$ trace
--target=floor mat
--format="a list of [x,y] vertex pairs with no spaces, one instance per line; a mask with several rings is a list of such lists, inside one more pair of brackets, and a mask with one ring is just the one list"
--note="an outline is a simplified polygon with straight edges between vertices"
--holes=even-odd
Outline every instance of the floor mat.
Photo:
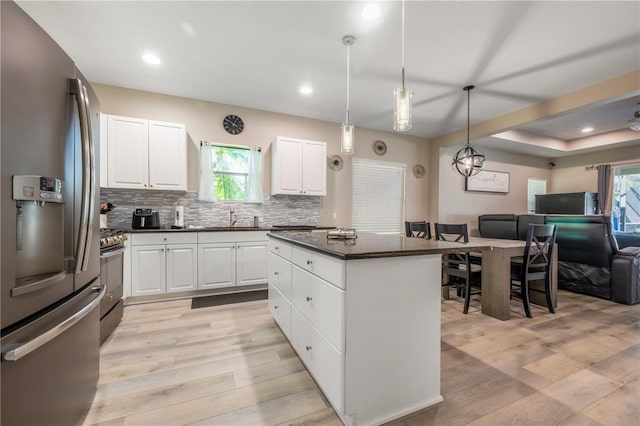
[[216,295],[193,298],[192,301],[191,309],[194,309],[213,306],[238,303],[260,300],[264,300],[268,298],[268,290],[260,290],[237,293]]

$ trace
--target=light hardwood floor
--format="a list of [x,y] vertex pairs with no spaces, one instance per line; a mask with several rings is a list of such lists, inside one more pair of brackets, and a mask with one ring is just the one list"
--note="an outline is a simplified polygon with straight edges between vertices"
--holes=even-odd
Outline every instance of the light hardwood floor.
[[[462,301],[454,297],[442,303],[442,403],[389,423],[393,425],[495,425],[632,426],[640,424],[640,305],[628,306],[561,291],[557,313],[552,315],[539,307],[533,307],[533,319],[524,318],[520,302],[512,301],[510,321],[500,321],[481,314],[478,301],[473,301],[468,315],[462,315]],[[190,299],[128,306],[122,322],[101,348],[101,371],[97,394],[84,425],[337,425],[341,423],[271,318],[265,301],[190,310]]]

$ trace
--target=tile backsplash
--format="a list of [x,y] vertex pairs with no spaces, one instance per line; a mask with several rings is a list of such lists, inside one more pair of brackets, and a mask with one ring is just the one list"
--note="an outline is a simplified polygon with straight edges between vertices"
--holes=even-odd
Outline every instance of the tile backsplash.
[[265,195],[262,204],[253,204],[223,201],[215,202],[198,201],[198,192],[183,192],[117,189],[101,188],[101,203],[111,202],[115,207],[111,212],[107,213],[107,227],[112,228],[131,228],[133,209],[144,207],[152,208],[158,211],[162,227],[170,227],[173,223],[174,207],[179,205],[184,207],[184,225],[221,226],[229,226],[229,210],[234,208],[237,218],[236,226],[252,226],[254,216],[259,216],[260,226],[268,226],[284,224],[299,224],[320,225],[320,215],[321,201],[320,197],[310,196],[284,195]]

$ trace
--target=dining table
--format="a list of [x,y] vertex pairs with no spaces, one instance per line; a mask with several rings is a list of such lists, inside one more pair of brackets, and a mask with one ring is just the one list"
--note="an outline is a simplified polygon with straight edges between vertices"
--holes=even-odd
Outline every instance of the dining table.
[[[482,260],[481,287],[482,296],[481,303],[481,310],[483,314],[502,320],[509,320],[511,313],[511,257],[523,256],[527,241],[477,237],[469,237],[469,244],[482,244],[490,246],[491,250],[483,251],[481,255]],[[557,307],[557,244],[552,254],[551,265],[551,297],[553,305]],[[530,303],[540,305],[547,309],[546,299],[544,293],[530,292]],[[530,282],[530,288],[544,290],[544,280]]]

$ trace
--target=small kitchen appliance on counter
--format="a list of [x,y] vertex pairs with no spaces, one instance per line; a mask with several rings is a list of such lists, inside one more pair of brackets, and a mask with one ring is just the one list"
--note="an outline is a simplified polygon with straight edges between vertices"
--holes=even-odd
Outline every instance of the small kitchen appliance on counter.
[[133,213],[132,224],[132,229],[160,229],[160,224],[159,213],[151,208],[136,208]]
[[179,229],[184,228],[184,206],[175,206],[174,219],[174,225],[171,227],[174,228]]

